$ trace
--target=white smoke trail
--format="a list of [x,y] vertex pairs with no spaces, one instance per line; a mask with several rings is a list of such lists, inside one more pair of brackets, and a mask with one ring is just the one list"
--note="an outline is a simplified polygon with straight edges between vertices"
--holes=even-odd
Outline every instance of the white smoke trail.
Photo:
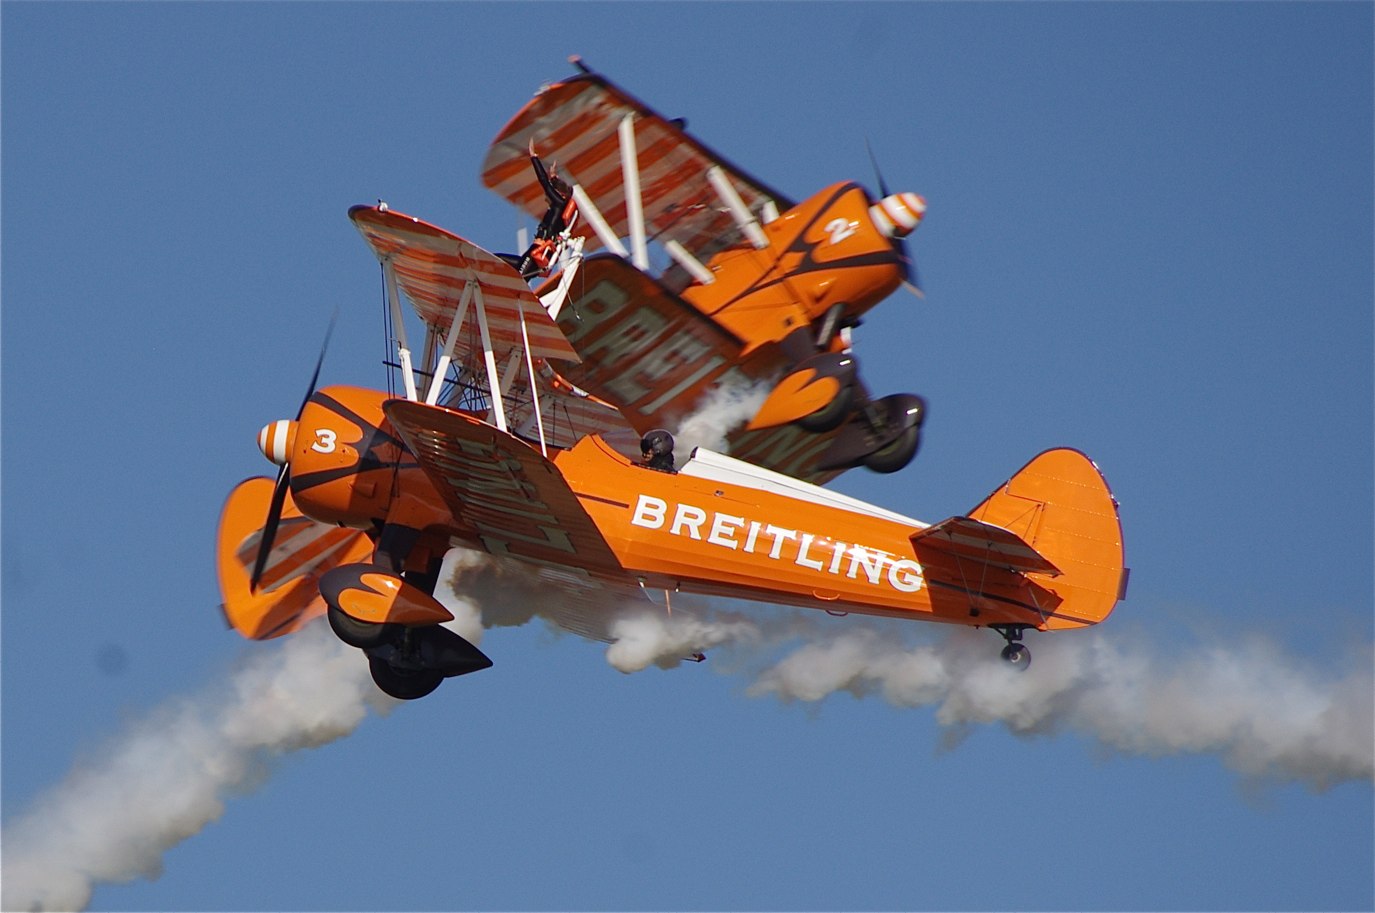
[[[722,669],[719,653],[725,653],[727,672],[751,674],[748,695],[814,703],[840,691],[859,697],[877,696],[900,708],[935,708],[935,720],[946,729],[944,747],[955,746],[976,724],[1001,724],[1019,737],[1077,732],[1116,752],[1149,756],[1189,753],[1213,754],[1247,778],[1295,780],[1320,790],[1348,780],[1375,780],[1375,647],[1365,645],[1341,662],[1317,669],[1255,636],[1158,652],[1145,636],[1091,629],[1029,636],[1035,660],[1027,670],[1010,668],[998,658],[1001,641],[989,632],[963,628],[937,634],[928,626],[875,619],[830,619],[810,611],[759,607],[750,613],[722,612],[703,602],[675,596],[671,608],[642,598],[629,603],[602,589],[574,618],[600,617],[608,664],[624,673],[675,665],[697,652],[714,651],[712,667]],[[569,624],[568,591],[543,582],[520,565],[472,553],[455,564],[454,584],[479,611],[483,627],[521,625],[536,617],[588,635],[590,631]]]
[[472,577],[472,572],[489,566],[491,562],[486,553],[466,548],[450,548],[443,560],[434,594],[435,598],[454,615],[454,619],[444,625],[475,646],[480,645],[485,628],[480,605],[472,596],[460,591],[457,587],[459,580]]
[[1019,736],[1077,731],[1118,752],[1151,756],[1185,753],[1215,754],[1246,777],[1299,780],[1320,791],[1340,782],[1375,778],[1375,652],[1369,646],[1338,671],[1313,669],[1259,639],[1203,646],[1165,660],[1156,656],[1139,637],[1126,646],[1099,631],[1064,632],[1035,638],[1035,660],[1026,671],[1013,670],[997,659],[988,637],[967,629],[930,644],[907,647],[867,625],[805,644],[763,672],[748,689],[751,696],[771,695],[784,700],[818,701],[841,690],[860,696],[877,694],[899,707],[936,707],[936,721],[951,728],[956,740],[973,723],[1000,723]]
[[773,386],[771,382],[752,383],[727,380],[707,393],[697,408],[682,420],[673,432],[680,464],[698,446],[720,453],[728,452],[727,434],[751,419],[763,404]]
[[738,647],[762,642],[766,633],[761,626],[741,616],[704,618],[681,610],[672,614],[641,610],[637,612],[624,612],[611,623],[610,632],[613,641],[606,651],[606,659],[614,668],[627,673],[643,670],[652,664],[665,668],[676,665],[689,656],[726,644]]
[[382,713],[395,704],[375,688],[357,651],[342,645],[324,623],[315,623],[273,647],[255,647],[246,663],[222,684],[191,698],[168,703],[104,746],[97,762],[79,765],[4,829],[3,880],[0,903],[5,910],[72,910],[85,908],[97,883],[121,882],[159,875],[163,853],[221,816],[226,794],[258,784],[273,758],[302,749],[320,746],[350,734],[364,718],[369,706]]

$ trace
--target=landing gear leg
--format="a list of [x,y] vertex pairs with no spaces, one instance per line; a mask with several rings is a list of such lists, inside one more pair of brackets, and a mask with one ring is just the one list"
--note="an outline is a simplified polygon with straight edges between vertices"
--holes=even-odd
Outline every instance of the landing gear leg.
[[1030,651],[1021,641],[1025,626],[1005,624],[991,626],[1003,636],[1007,643],[1000,655],[1003,660],[1019,670],[1024,670],[1030,665],[1031,659]]

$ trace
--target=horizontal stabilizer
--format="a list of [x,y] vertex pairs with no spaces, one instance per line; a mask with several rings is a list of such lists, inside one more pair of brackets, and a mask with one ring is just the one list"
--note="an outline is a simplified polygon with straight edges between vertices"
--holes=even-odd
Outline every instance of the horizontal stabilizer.
[[230,494],[221,513],[216,542],[216,561],[226,621],[246,638],[262,640],[294,632],[326,610],[318,588],[319,578],[338,565],[359,562],[372,553],[372,543],[363,531],[321,523],[304,517],[288,492],[284,500],[278,533],[257,590],[250,586],[250,573],[257,555],[274,488],[273,479],[258,477],[241,482]]
[[1019,536],[1004,528],[965,517],[952,517],[917,532],[910,537],[915,549],[938,551],[956,558],[962,563],[987,566],[1019,573],[1037,573],[1053,576],[1060,575],[1060,570]]

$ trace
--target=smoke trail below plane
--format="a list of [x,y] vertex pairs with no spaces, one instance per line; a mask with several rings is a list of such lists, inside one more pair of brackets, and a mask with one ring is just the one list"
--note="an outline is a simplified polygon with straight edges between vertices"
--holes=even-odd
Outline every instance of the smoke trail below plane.
[[[596,611],[605,621],[606,661],[621,672],[675,666],[699,650],[725,652],[729,674],[748,675],[747,695],[814,704],[836,694],[880,698],[899,708],[934,708],[936,721],[946,730],[941,747],[953,748],[978,724],[1000,724],[1022,738],[1075,732],[1119,753],[1148,756],[1194,753],[1213,755],[1247,778],[1301,782],[1318,791],[1349,780],[1375,780],[1375,645],[1352,650],[1341,663],[1308,663],[1257,636],[1156,649],[1144,635],[1088,629],[1030,637],[1035,662],[1025,670],[1012,669],[998,658],[1001,641],[986,630],[942,629],[900,621],[854,617],[834,621],[811,611],[759,607],[749,612],[723,612],[700,600],[675,597],[670,606],[646,601],[616,602],[604,591]],[[480,554],[472,553],[455,564],[458,603],[471,613],[468,624],[486,628],[524,624],[536,616],[567,628],[566,593]]]
[[303,749],[317,747],[351,734],[371,708],[384,713],[395,703],[377,691],[358,652],[341,644],[324,623],[315,623],[270,649],[255,649],[245,664],[223,682],[194,697],[171,701],[125,731],[96,754],[99,760],[79,765],[4,829],[3,881],[0,903],[5,910],[76,910],[88,905],[95,885],[158,876],[163,853],[221,816],[226,794],[259,785],[274,758]]
[[862,626],[803,644],[759,674],[748,688],[750,695],[814,702],[841,691],[860,697],[879,695],[897,707],[932,707],[955,745],[975,723],[1000,723],[1019,737],[1078,732],[1117,752],[1149,756],[1189,753],[1214,754],[1245,777],[1299,781],[1321,791],[1343,781],[1375,778],[1375,652],[1369,645],[1339,668],[1316,669],[1259,638],[1200,646],[1162,658],[1138,637],[1126,644],[1101,631],[1074,631],[1034,639],[1035,661],[1024,672],[1005,667],[983,631],[960,630],[924,646],[905,647],[871,627]]
[[628,673],[640,671],[651,665],[666,667],[676,665],[689,655],[727,644],[738,646],[763,641],[764,631],[756,624],[743,616],[715,617],[708,621],[689,613],[680,612],[676,616],[642,611],[621,614],[609,627],[613,641],[606,651],[607,661],[617,670]]
[[[897,708],[934,708],[936,721],[946,729],[945,748],[957,745],[976,724],[1000,724],[1022,738],[1078,732],[1119,753],[1154,757],[1184,753],[1212,754],[1247,778],[1302,782],[1319,791],[1349,780],[1375,780],[1375,649],[1368,645],[1339,664],[1319,668],[1289,655],[1259,637],[1196,646],[1162,656],[1140,636],[1125,641],[1098,630],[1066,632],[1033,638],[1035,661],[1025,671],[1010,668],[998,658],[998,640],[974,629],[959,629],[922,644],[904,643],[899,621],[885,625],[853,619],[839,627],[798,619],[774,626],[748,625],[733,618],[724,622],[698,621],[703,639],[663,634],[654,645],[644,643],[655,624],[641,621],[631,630],[640,654],[700,649],[707,638],[731,646],[731,652],[756,670],[745,692],[751,696],[814,703],[841,692],[859,698],[880,697]],[[609,663],[628,672],[616,655],[620,641],[607,651]],[[692,632],[686,621],[677,621],[679,635]]]
[[[945,731],[940,747],[953,749],[977,724],[1000,724],[1021,738],[1076,733],[1119,753],[1149,756],[1189,753],[1213,755],[1248,778],[1301,782],[1316,790],[1375,777],[1375,649],[1369,644],[1320,669],[1256,637],[1157,651],[1142,637],[1091,629],[1032,638],[1035,660],[1026,671],[1011,670],[997,658],[998,638],[970,629],[940,632],[898,621],[848,618],[840,622],[803,609],[727,612],[684,598],[668,603],[628,602],[591,587],[581,605],[522,566],[454,549],[437,594],[456,616],[450,626],[476,644],[487,629],[525,624],[538,616],[566,627],[590,619],[601,620],[608,664],[624,673],[677,665],[697,651],[714,650],[713,667],[747,677],[746,695],[815,704],[837,694],[883,699],[899,708],[930,708]],[[81,909],[89,902],[95,885],[157,876],[165,852],[221,816],[227,795],[259,785],[277,757],[348,736],[372,710],[384,713],[396,704],[375,689],[359,652],[338,642],[325,624],[315,624],[275,645],[256,645],[241,668],[197,696],[169,702],[120,734],[5,826],[0,904],[5,909]]]

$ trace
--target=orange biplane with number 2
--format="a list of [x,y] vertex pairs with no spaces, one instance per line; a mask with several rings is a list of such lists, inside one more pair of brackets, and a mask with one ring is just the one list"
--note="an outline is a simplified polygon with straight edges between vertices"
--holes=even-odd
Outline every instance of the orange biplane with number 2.
[[922,398],[908,393],[872,398],[860,378],[851,333],[867,312],[905,283],[915,291],[915,268],[904,239],[921,223],[927,203],[914,193],[889,193],[880,176],[877,200],[855,182],[838,182],[797,204],[743,171],[689,134],[682,120],[665,117],[574,58],[581,73],[543,88],[494,138],[482,167],[482,182],[530,215],[539,216],[553,203],[541,161],[552,163],[579,218],[567,227],[568,255],[541,296],[581,360],[555,366],[565,380],[617,407],[635,430],[674,429],[713,392],[724,387],[765,391],[763,402],[726,435],[730,453],[750,462],[819,484],[854,466],[890,473],[908,464],[918,449],[926,406]]
[[[233,489],[221,514],[216,559],[226,618],[244,637],[263,639],[288,634],[323,613],[340,639],[365,653],[377,686],[397,699],[424,697],[447,678],[486,668],[491,660],[447,625],[454,618],[434,596],[442,559],[452,547],[475,549],[519,563],[558,592],[543,613],[579,634],[604,637],[622,594],[686,592],[826,610],[993,628],[1006,640],[1003,658],[1023,667],[1030,659],[1022,634],[1094,625],[1107,617],[1126,590],[1118,506],[1094,463],[1077,450],[1055,449],[1040,454],[964,515],[929,524],[826,489],[803,479],[699,447],[682,460],[649,447],[628,402],[617,404],[571,384],[563,370],[607,353],[585,343],[580,352],[562,320],[526,284],[528,257],[501,257],[438,227],[379,205],[353,207],[350,217],[381,265],[402,390],[396,394],[348,386],[316,388],[320,363],[295,418],[269,423],[258,435],[259,448],[280,467],[277,479],[252,478]],[[426,329],[417,352],[407,341],[402,301],[409,301]],[[565,246],[571,240],[563,217],[547,223]],[[552,181],[550,209],[572,216]]]

